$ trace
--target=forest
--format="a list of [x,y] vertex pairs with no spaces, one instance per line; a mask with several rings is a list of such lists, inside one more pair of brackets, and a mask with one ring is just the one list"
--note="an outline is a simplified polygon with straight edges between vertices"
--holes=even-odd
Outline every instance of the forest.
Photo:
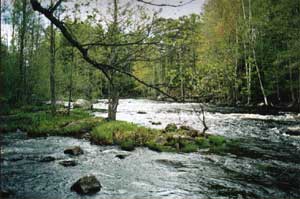
[[[64,24],[68,31],[84,49],[88,50],[91,59],[104,65],[112,65],[122,71],[107,69],[114,84],[112,89],[106,74],[82,58],[82,53],[67,40],[59,29],[43,20],[41,15],[34,12],[29,2],[24,0],[2,6],[2,17],[12,28],[12,35],[10,41],[3,36],[1,43],[1,83],[2,87],[1,104],[13,106],[52,99],[70,99],[83,98],[87,99],[106,98],[115,93],[120,98],[132,97],[163,98],[169,97],[165,93],[180,101],[192,100],[196,101],[234,105],[241,104],[255,105],[263,102],[266,105],[283,105],[298,108],[300,88],[299,57],[299,2],[291,0],[283,1],[251,1],[245,0],[225,1],[207,1],[201,15],[194,14],[176,19],[161,18],[154,13],[151,17],[147,11],[130,5],[117,5],[109,10],[107,16],[103,16],[95,9],[83,18],[80,14],[84,7],[89,7],[89,3],[82,2],[67,8],[71,10],[66,15],[63,7],[52,13],[57,18],[65,18]],[[148,84],[145,86],[125,73],[129,73]],[[149,88],[147,85],[153,86],[159,90]]]
[[[72,182],[78,180],[70,189],[80,194],[95,194],[90,198],[162,198],[166,197],[185,198],[299,198],[300,160],[300,114],[300,0],[294,0],[120,0],[0,0],[0,153],[0,196],[6,198],[20,198],[24,196],[31,198],[72,198],[76,196],[68,192]],[[68,167],[81,167],[80,172],[75,174],[69,170],[61,174],[57,165]],[[185,180],[173,177],[170,168],[188,175]],[[114,158],[126,161],[123,170],[119,171]],[[125,186],[114,178],[119,175],[129,185]],[[36,176],[57,176],[51,180],[37,178]],[[155,178],[156,171],[165,176],[165,180]],[[190,153],[198,154],[206,158],[190,157]],[[156,162],[152,169],[148,168],[148,161]],[[168,12],[179,12],[171,17],[165,17]],[[15,174],[13,168],[20,168],[22,174]],[[197,13],[187,10],[197,5]],[[37,165],[50,162],[46,169]],[[110,168],[99,163],[103,161],[114,167]],[[81,177],[92,170],[94,175]],[[197,173],[205,176],[200,180],[196,177]],[[28,151],[27,138],[33,152]],[[34,172],[25,165],[34,165]],[[57,184],[69,178],[65,185]],[[87,154],[88,161],[79,157]],[[133,169],[142,174],[132,174]],[[243,183],[250,183],[252,187],[248,187]],[[138,168],[135,161],[142,163]],[[202,169],[209,169],[209,175]],[[26,176],[31,176],[29,184]],[[195,171],[186,165],[194,166]],[[101,185],[96,178],[103,180]],[[182,187],[188,180],[190,184]],[[58,150],[64,151],[63,157]],[[179,14],[184,11],[190,14]]]

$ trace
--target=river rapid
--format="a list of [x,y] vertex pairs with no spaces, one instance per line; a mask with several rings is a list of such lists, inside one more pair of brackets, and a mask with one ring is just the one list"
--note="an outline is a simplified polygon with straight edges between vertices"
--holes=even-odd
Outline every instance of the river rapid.
[[[89,198],[94,199],[111,198],[118,199],[153,198],[205,198],[231,199],[236,198],[290,198],[295,199],[300,198],[300,137],[285,135],[286,129],[291,126],[300,126],[299,116],[291,113],[283,113],[279,115],[264,115],[243,113],[238,109],[233,109],[222,107],[205,106],[205,117],[209,128],[208,133],[218,134],[241,141],[243,150],[235,154],[218,155],[208,154],[203,151],[189,154],[161,153],[154,152],[144,148],[139,148],[132,152],[125,152],[114,146],[108,147],[92,145],[88,141],[65,137],[27,138],[26,133],[16,132],[1,135],[1,143],[2,147],[1,156],[1,183],[3,188],[14,192],[14,198],[50,199],[63,198]],[[131,122],[153,128],[164,128],[167,124],[188,125],[200,130],[203,128],[199,118],[199,105],[190,103],[172,103],[147,100],[124,99],[120,101],[118,110],[117,119]],[[69,190],[72,184],[81,177],[88,174],[92,174],[96,176],[103,186],[101,191],[94,195],[81,197]],[[57,162],[71,158],[63,153],[64,149],[71,146],[80,146],[84,151],[84,155],[73,158],[80,164],[74,167],[64,167]],[[99,110],[94,116],[106,116],[107,100],[101,100],[93,107]],[[46,156],[56,157],[56,161],[45,163],[39,161]],[[130,155],[124,159],[116,158],[118,154]],[[152,125],[160,121],[161,125]]]

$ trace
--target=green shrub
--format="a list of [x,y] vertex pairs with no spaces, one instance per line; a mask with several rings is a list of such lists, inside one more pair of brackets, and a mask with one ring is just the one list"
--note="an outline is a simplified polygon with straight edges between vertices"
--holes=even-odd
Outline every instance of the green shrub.
[[120,144],[121,149],[124,150],[129,151],[133,151],[135,148],[135,144],[133,140],[129,140],[125,141]]
[[207,139],[203,137],[197,137],[195,140],[196,143],[200,149],[203,149],[211,147],[210,146],[208,139]]
[[182,145],[183,143],[183,147],[181,149],[182,152],[187,153],[196,152],[198,149],[198,145],[197,145],[193,142],[183,142]]
[[146,145],[149,149],[154,151],[161,152],[176,152],[176,149],[170,146],[161,145],[156,143],[153,141],[149,141]]
[[214,146],[220,146],[224,144],[225,142],[226,144],[226,141],[224,137],[215,135],[210,135],[208,138],[210,144]]

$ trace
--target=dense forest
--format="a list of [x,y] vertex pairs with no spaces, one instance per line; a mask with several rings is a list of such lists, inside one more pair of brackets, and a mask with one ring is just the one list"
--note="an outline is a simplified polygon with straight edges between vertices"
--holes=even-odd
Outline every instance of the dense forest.
[[[262,102],[266,105],[274,105],[283,104],[291,106],[299,104],[300,98],[299,38],[300,2],[292,0],[276,1],[266,0],[262,1],[252,0],[207,0],[201,15],[194,14],[176,19],[159,17],[158,13],[150,14],[143,6],[138,7],[116,1],[109,8],[106,15],[95,8],[84,17],[80,13],[90,4],[85,2],[76,4],[68,9],[73,11],[65,14],[66,6],[52,11],[55,18],[62,19],[70,34],[88,50],[92,59],[122,70],[180,100],[196,100],[204,102],[233,104],[257,104]],[[28,0],[11,2],[4,0],[1,7],[2,23],[8,23],[12,30],[11,40],[2,35],[1,40],[1,104],[17,105],[48,100],[83,98],[87,99],[106,98],[111,95],[122,97],[136,97],[165,98],[163,94],[140,83],[133,78],[117,70],[111,70],[105,74],[84,60],[80,51],[66,39],[59,29],[45,21],[41,14],[34,12]],[[113,88],[109,81],[115,81]]]

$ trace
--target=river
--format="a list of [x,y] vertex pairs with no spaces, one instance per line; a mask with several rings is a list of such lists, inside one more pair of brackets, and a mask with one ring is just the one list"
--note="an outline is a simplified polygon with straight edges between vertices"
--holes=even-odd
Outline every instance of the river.
[[[87,141],[64,137],[28,138],[25,133],[18,132],[1,135],[2,152],[1,169],[2,186],[14,192],[16,198],[43,198],[47,199],[62,198],[89,198],[93,199],[112,198],[128,199],[141,198],[230,198],[300,198],[300,138],[295,136],[289,136],[285,134],[286,127],[300,125],[299,116],[288,113],[283,113],[279,115],[265,115],[242,113],[237,109],[208,106],[205,114],[209,133],[220,134],[229,138],[238,139],[242,141],[243,152],[236,154],[218,155],[201,152],[188,154],[160,153],[154,152],[144,148],[139,148],[132,152],[125,152],[116,147],[108,147],[92,145]],[[195,110],[200,109],[196,104],[159,102],[148,100],[125,99],[120,101],[117,119],[128,121],[152,128],[163,128],[169,123],[191,126],[198,129],[202,129],[202,125]],[[70,191],[71,186],[77,179],[88,174],[94,174],[99,180],[104,188],[95,195],[80,197],[75,193]],[[79,144],[86,154],[75,158],[80,164],[74,167],[63,167],[57,162],[71,158],[63,153],[64,149]],[[43,157],[49,155],[56,157],[56,161],[45,163],[38,161]],[[108,106],[105,100],[101,100],[93,106],[98,109],[104,109]],[[116,154],[129,154],[125,159],[116,158]],[[107,116],[104,111],[93,113],[97,116]],[[162,125],[153,125],[152,122],[160,122]]]

